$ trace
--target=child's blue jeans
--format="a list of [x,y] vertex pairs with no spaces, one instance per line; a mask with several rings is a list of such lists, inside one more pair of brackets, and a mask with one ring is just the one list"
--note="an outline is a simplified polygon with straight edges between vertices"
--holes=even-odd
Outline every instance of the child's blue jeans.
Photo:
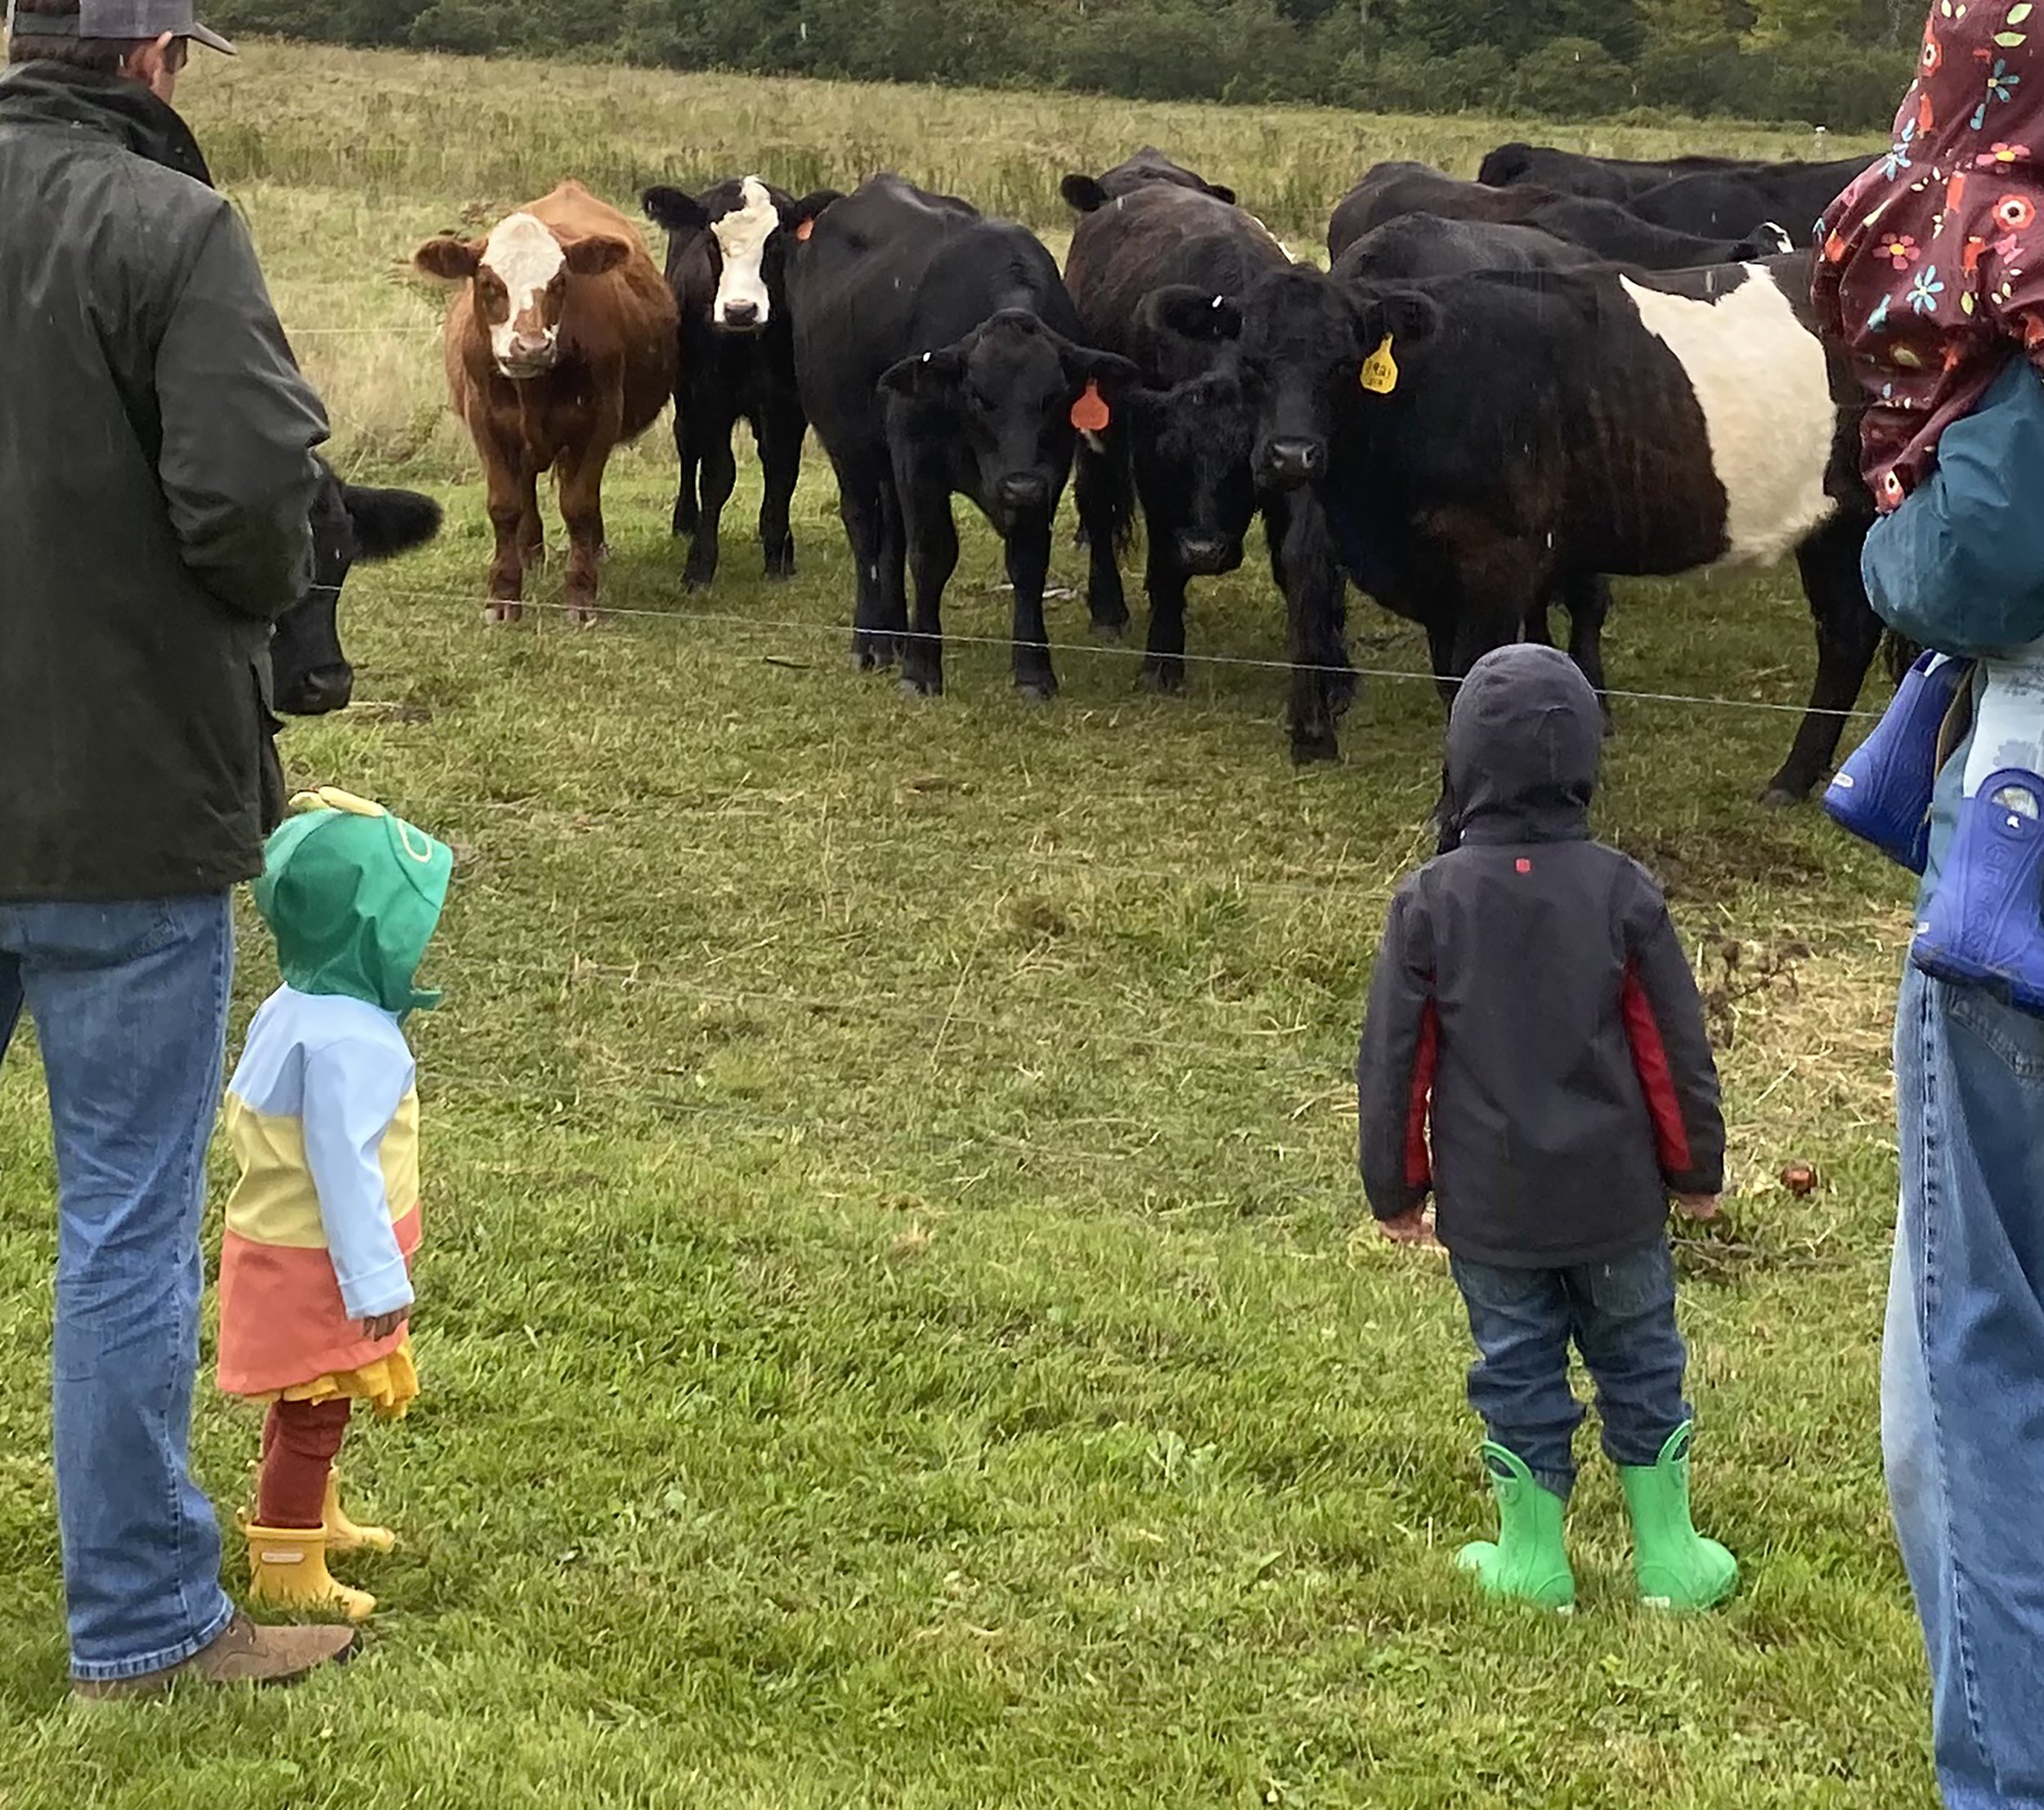
[[1519,1456],[1540,1485],[1566,1499],[1575,1484],[1574,1436],[1585,1415],[1567,1376],[1571,1342],[1580,1351],[1595,1384],[1605,1452],[1616,1464],[1652,1467],[1671,1435],[1692,1418],[1683,1391],[1687,1355],[1675,1319],[1675,1281],[1670,1249],[1664,1238],[1638,1253],[1610,1261],[1557,1270],[1504,1268],[1452,1259],[1452,1273],[1464,1297],[1479,1357],[1468,1376],[1468,1397],[1491,1440]]

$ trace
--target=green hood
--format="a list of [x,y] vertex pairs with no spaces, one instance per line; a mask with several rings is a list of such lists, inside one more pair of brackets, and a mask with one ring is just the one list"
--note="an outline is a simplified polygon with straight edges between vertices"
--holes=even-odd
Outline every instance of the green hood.
[[439,993],[416,990],[413,983],[442,912],[451,874],[452,852],[429,836],[377,806],[331,788],[293,800],[298,812],[268,840],[263,876],[254,884],[255,901],[276,939],[280,965],[286,983],[303,993],[353,997],[397,1015],[438,1004]]

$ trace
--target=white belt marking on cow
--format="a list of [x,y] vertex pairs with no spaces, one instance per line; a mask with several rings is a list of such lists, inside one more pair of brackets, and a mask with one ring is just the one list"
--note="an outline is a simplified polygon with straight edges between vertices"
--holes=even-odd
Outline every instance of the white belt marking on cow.
[[1836,432],[1836,414],[1822,347],[1800,323],[1768,270],[1748,266],[1745,282],[1713,302],[1675,295],[1620,279],[1646,328],[1670,347],[1684,369],[1704,417],[1712,464],[1728,499],[1724,564],[1769,564],[1785,556],[1835,511],[1824,485]]
[[513,361],[513,347],[522,319],[542,329],[549,350],[558,334],[558,323],[546,324],[540,299],[566,260],[561,245],[551,230],[535,216],[523,212],[509,214],[494,228],[486,241],[482,262],[503,281],[511,302],[507,320],[490,325],[493,353],[500,362]]
[[747,176],[742,183],[742,207],[727,213],[714,223],[711,229],[722,253],[722,270],[712,311],[713,321],[724,325],[729,307],[734,302],[751,303],[757,311],[752,324],[765,326],[770,316],[769,294],[761,267],[769,239],[780,225],[779,214],[767,189],[757,177]]

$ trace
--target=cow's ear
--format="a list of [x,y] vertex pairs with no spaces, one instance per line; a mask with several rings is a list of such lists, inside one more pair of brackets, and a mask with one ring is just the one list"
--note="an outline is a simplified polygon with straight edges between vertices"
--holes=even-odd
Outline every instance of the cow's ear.
[[414,256],[414,267],[424,274],[449,282],[468,280],[478,271],[486,247],[483,241],[463,240],[453,235],[442,235],[429,240],[418,249]]
[[630,248],[623,240],[607,234],[594,234],[568,241],[563,247],[566,267],[571,275],[585,277],[600,276],[621,266],[630,255]]
[[441,505],[432,498],[408,490],[368,488],[342,485],[342,500],[352,526],[357,557],[366,562],[387,559],[426,544],[438,534],[443,520]]
[[1114,354],[1069,344],[1060,350],[1065,368],[1075,388],[1082,391],[1090,383],[1112,404],[1141,384],[1141,369],[1131,361]]
[[1231,187],[1222,184],[1207,183],[1205,186],[1205,192],[1211,196],[1230,205],[1238,204],[1238,197],[1236,191]]
[[1106,205],[1109,198],[1098,180],[1092,176],[1075,172],[1065,177],[1060,185],[1060,192],[1069,205],[1079,213],[1088,213],[1097,211]]
[[642,192],[642,208],[649,218],[670,233],[678,235],[702,231],[710,224],[709,213],[697,199],[679,189],[668,186],[652,186]]
[[965,356],[956,347],[947,347],[904,359],[882,374],[879,387],[885,392],[922,401],[942,401],[954,396],[965,373]]
[[1419,343],[1432,337],[1438,329],[1441,315],[1435,301],[1419,291],[1367,287],[1348,293],[1358,351],[1366,355],[1375,352],[1387,338],[1401,344]]
[[1234,300],[1195,285],[1178,284],[1163,287],[1146,297],[1139,311],[1138,320],[1184,339],[1197,343],[1216,343],[1239,339],[1243,323],[1242,311]]
[[795,203],[784,226],[797,241],[807,241],[817,222],[828,208],[844,198],[842,192],[825,187],[816,190]]

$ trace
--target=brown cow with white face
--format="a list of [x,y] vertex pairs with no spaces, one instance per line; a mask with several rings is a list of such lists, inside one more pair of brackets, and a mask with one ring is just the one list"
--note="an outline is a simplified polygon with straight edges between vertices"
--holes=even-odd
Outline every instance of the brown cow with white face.
[[630,221],[572,181],[547,195],[505,217],[483,240],[438,237],[419,249],[414,262],[427,275],[465,284],[448,311],[445,343],[451,405],[468,428],[483,462],[495,544],[486,621],[515,620],[520,614],[524,571],[544,553],[536,482],[549,470],[558,472],[561,510],[571,545],[566,598],[571,621],[594,621],[603,533],[600,484],[611,450],[646,430],[675,388],[678,317],[670,290]]

